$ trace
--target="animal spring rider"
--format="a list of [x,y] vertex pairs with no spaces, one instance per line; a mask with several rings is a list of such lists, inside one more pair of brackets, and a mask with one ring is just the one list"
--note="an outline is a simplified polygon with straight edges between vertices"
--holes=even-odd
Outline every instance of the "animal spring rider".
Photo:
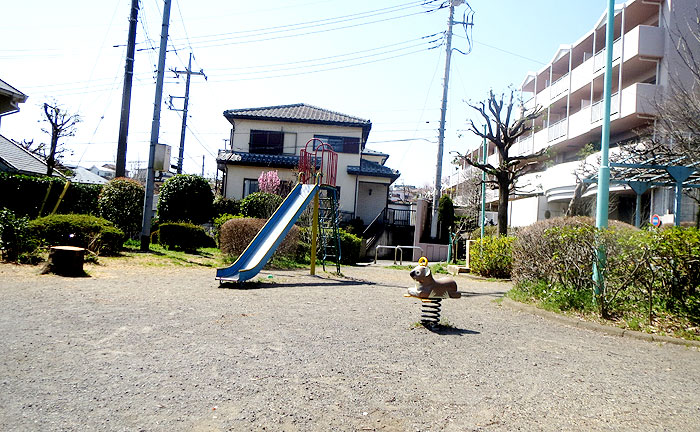
[[421,257],[418,262],[418,266],[411,270],[410,275],[415,280],[415,286],[407,290],[405,297],[414,297],[420,299],[422,303],[421,324],[428,326],[435,326],[440,322],[441,303],[442,299],[448,298],[457,299],[461,297],[461,293],[457,289],[457,284],[453,279],[448,277],[437,280],[434,279],[428,266],[428,261],[426,257]]

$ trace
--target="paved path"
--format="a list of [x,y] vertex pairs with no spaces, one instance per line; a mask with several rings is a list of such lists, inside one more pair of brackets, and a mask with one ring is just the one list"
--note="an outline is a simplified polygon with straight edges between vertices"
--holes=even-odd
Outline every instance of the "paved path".
[[262,283],[247,289],[219,288],[211,268],[131,267],[110,261],[107,266],[90,266],[90,278],[71,279],[35,275],[36,269],[0,264],[0,430],[63,430],[233,431],[256,430],[315,431],[338,430],[418,431],[579,431],[700,431],[700,352],[696,349],[609,336],[553,322],[497,305],[494,301],[508,289],[508,285],[458,278],[460,289],[470,294],[461,300],[445,301],[443,315],[454,328],[438,333],[412,326],[419,320],[419,302],[401,296],[410,283],[407,272],[378,268],[343,268],[345,278],[311,277],[304,271],[261,272]]

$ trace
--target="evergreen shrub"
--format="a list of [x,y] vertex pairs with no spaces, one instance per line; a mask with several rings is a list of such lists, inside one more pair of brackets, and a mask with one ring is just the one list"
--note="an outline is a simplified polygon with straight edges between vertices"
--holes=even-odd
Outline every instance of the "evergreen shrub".
[[[221,226],[219,238],[219,246],[223,254],[230,256],[240,256],[253,239],[260,231],[267,221],[263,219],[245,218],[234,218],[227,221]],[[300,235],[300,230],[298,226],[294,225],[289,232],[278,248],[275,254],[280,256],[295,257]]]
[[485,277],[502,278],[510,278],[513,265],[512,244],[516,238],[508,236],[485,236],[484,238],[471,243],[470,254],[470,271]]
[[249,218],[269,219],[283,201],[282,197],[276,194],[261,192],[255,192],[242,199],[240,202],[240,211],[243,216]]
[[180,250],[187,252],[193,252],[200,248],[216,246],[214,239],[207,235],[206,231],[200,226],[189,223],[181,222],[176,223],[161,223],[158,230],[158,240],[160,244],[171,249]]
[[160,190],[158,205],[158,215],[161,222],[189,222],[195,224],[203,224],[211,220],[214,196],[207,180],[200,176],[185,174],[180,174],[166,180]]
[[98,198],[98,205],[100,216],[111,221],[129,237],[133,238],[141,229],[145,191],[144,187],[140,183],[135,180],[126,178],[117,178],[112,180],[103,187]]
[[105,219],[90,215],[73,214],[65,215],[56,214],[32,220],[28,224],[28,231],[33,238],[45,246],[55,246],[62,245],[82,247],[99,254],[107,255],[117,253],[121,248],[125,240],[124,232],[115,227],[113,223]]

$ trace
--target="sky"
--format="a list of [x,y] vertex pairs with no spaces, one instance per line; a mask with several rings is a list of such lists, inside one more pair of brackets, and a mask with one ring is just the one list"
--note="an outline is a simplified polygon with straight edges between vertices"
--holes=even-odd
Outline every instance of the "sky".
[[[203,71],[207,77],[192,75],[183,172],[216,177],[216,151],[227,147],[231,124],[222,116],[224,110],[303,103],[372,121],[372,127],[366,148],[389,154],[386,165],[402,172],[397,183],[421,187],[434,184],[445,56],[444,36],[449,11],[440,0],[280,0],[268,3],[248,0],[172,0],[159,141],[172,146],[173,165],[179,148],[182,112],[167,108],[172,98],[173,108],[182,109],[186,78],[169,71],[186,69],[190,52],[194,57],[192,71]],[[10,139],[49,142],[50,136],[44,132],[42,103],[55,103],[81,118],[75,135],[61,140],[67,151],[64,162],[90,167],[116,161],[130,1],[67,0],[62,2],[36,1],[13,2],[3,5],[4,20],[0,33],[0,78],[29,96],[18,113],[2,117],[0,134]],[[605,0],[471,0],[455,7],[455,21],[462,21],[470,6],[474,13],[469,38],[463,25],[455,24],[446,123],[443,176],[455,172],[452,151],[463,152],[478,145],[480,140],[468,131],[468,119],[481,124],[478,114],[466,104],[486,100],[490,89],[499,94],[519,86],[528,72],[544,68],[560,45],[573,43],[591,30],[608,5]],[[156,74],[162,22],[163,0],[140,0],[140,5],[128,141],[127,168],[146,167],[153,115]]]

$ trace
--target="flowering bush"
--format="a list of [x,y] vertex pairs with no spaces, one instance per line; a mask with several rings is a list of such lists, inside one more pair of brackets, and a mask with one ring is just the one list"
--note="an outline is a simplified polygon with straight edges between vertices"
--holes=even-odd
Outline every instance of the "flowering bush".
[[258,187],[260,192],[275,194],[279,192],[281,182],[278,175],[277,171],[267,171],[261,173],[258,179]]

